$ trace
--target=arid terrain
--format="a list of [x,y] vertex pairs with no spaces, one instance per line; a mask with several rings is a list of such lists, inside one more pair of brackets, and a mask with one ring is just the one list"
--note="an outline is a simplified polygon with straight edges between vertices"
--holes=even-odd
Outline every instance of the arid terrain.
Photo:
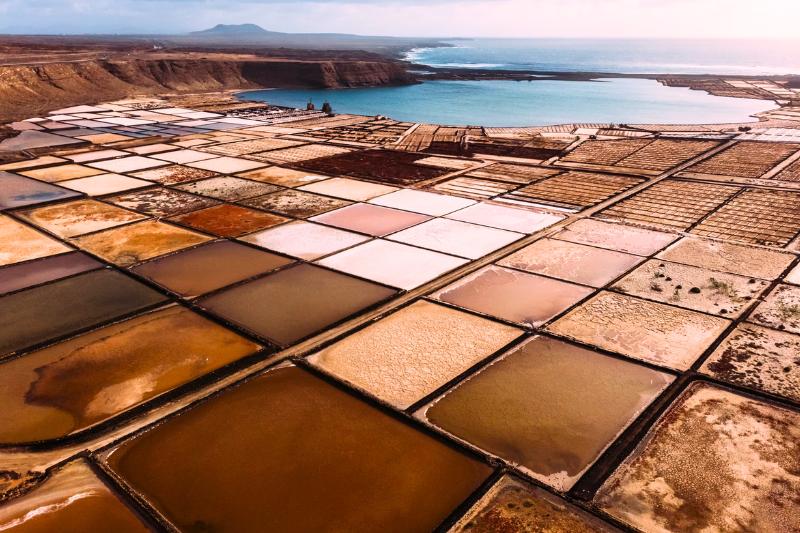
[[513,533],[525,531],[622,533],[800,531],[800,90],[796,77],[636,75],[721,96],[759,99],[775,104],[743,123],[699,124],[581,123],[503,127],[444,125],[270,105],[238,97],[237,91],[265,87],[352,87],[418,83],[427,79],[596,79],[600,74],[428,68],[398,59],[415,41],[375,37],[353,52],[356,35],[287,37],[255,28],[218,27],[180,37],[3,37],[0,46],[0,531],[102,531],[127,532],[290,531]]
[[34,46],[14,38],[6,40],[0,39],[0,121],[14,120],[60,107],[94,103],[138,95],[252,89],[266,87],[350,87],[413,83],[415,79],[399,61],[369,52],[269,49],[209,49],[197,48],[164,50],[145,46],[135,41],[108,43],[48,43]]
[[[671,86],[686,86],[716,95],[749,98],[799,100],[796,93],[778,94],[750,82],[766,81],[761,76],[731,76],[724,79],[738,81],[748,87],[733,88],[718,76],[702,76],[658,74],[618,74],[583,72],[516,71],[455,68],[431,68],[400,60],[403,51],[418,46],[436,46],[441,43],[381,39],[357,43],[364,50],[353,50],[349,40],[323,39],[319,45],[328,45],[333,48],[298,48],[307,45],[309,39],[285,42],[279,48],[272,39],[261,37],[257,40],[215,37],[193,36],[156,38],[108,37],[0,36],[0,123],[16,120],[62,107],[95,103],[134,96],[208,92],[265,88],[335,88],[411,84],[426,80],[539,80],[546,79],[588,81],[603,77],[632,77],[654,79]],[[797,77],[775,77],[766,80],[780,87],[800,86]]]
[[[0,529],[139,531],[286,530],[517,532],[795,531],[800,528],[800,364],[800,112],[788,105],[759,115],[760,123],[682,126],[589,124],[510,128],[454,127],[250,104],[223,93],[128,99],[57,109],[10,124],[18,135],[0,142],[0,335]],[[728,80],[719,90],[779,94],[786,86],[773,81]]]

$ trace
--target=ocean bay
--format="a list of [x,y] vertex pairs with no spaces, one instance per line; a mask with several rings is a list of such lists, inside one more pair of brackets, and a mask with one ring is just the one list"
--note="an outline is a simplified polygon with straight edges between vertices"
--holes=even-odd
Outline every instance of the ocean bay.
[[325,101],[331,102],[334,112],[370,115],[385,115],[398,120],[456,125],[473,124],[496,127],[541,125],[571,123],[621,123],[640,124],[649,123],[682,124],[754,122],[753,114],[767,110],[773,106],[771,102],[744,98],[719,97],[691,89],[665,86],[655,80],[628,78],[609,78],[590,81],[539,80],[533,81],[432,81],[406,86],[343,89],[281,89],[252,91],[240,94],[242,98],[267,102],[274,105],[304,108],[309,100],[319,107]]

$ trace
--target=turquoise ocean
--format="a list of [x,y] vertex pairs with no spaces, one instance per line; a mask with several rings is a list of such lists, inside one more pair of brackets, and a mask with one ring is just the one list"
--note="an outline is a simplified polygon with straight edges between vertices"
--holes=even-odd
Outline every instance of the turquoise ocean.
[[[701,91],[664,86],[653,79],[600,78],[596,81],[567,81],[543,79],[535,81],[432,81],[410,86],[345,89],[274,89],[243,93],[243,97],[291,107],[304,107],[309,100],[319,105],[328,100],[336,112],[389,116],[399,120],[457,125],[518,126],[586,122],[691,124],[749,121],[752,114],[775,106],[769,101],[711,96]],[[800,74],[800,41],[718,41],[531,39],[450,40],[451,47],[411,50],[406,58],[418,64],[438,67],[552,71],[557,72],[752,75]]]

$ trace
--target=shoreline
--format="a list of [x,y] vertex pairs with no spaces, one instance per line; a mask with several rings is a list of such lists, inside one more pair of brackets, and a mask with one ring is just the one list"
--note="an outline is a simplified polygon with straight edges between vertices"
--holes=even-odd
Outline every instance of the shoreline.
[[[282,107],[304,108],[304,102],[311,98],[318,107],[323,101],[329,101],[333,106],[333,113],[372,116],[383,116],[393,120],[450,127],[462,127],[469,124],[490,128],[540,128],[579,123],[629,124],[633,126],[644,124],[679,125],[698,127],[710,124],[735,124],[739,126],[747,124],[755,128],[761,121],[760,116],[776,109],[775,104],[767,100],[749,99],[749,109],[720,111],[693,122],[684,114],[671,120],[657,116],[659,111],[644,109],[634,114],[636,119],[619,115],[603,117],[568,113],[560,119],[536,119],[536,110],[523,107],[517,108],[520,114],[533,112],[523,123],[508,119],[507,109],[497,109],[494,121],[471,111],[435,112],[431,116],[426,107],[398,105],[390,102],[398,93],[391,91],[387,93],[376,93],[376,97],[365,96],[366,104],[357,97],[352,102],[346,93],[366,89],[379,91],[392,89],[392,87],[357,87],[336,89],[289,89],[281,88],[251,89],[235,92],[234,96],[244,102],[255,102]],[[411,93],[401,92],[400,100],[419,100],[425,98],[409,86]],[[417,85],[460,82],[480,84],[480,81],[426,80]],[[269,95],[274,91],[291,91],[292,95],[282,95],[276,99]],[[435,87],[429,95],[433,102],[440,102]],[[598,80],[591,83],[613,83],[613,80]],[[652,90],[658,92],[667,88],[655,85]],[[730,98],[721,96],[703,95],[704,98]],[[379,107],[376,102],[386,98],[386,104]],[[461,118],[443,118],[446,114]],[[549,107],[545,100],[540,106]],[[507,90],[494,86],[499,92]],[[656,83],[654,79],[647,83]],[[618,89],[609,89],[612,93]],[[719,118],[726,118],[720,123]]]
[[[634,474],[649,479],[667,472],[684,501],[696,497],[704,512],[685,519],[725,527],[728,507],[755,500],[762,515],[781,510],[766,526],[800,525],[790,489],[776,495],[770,483],[745,487],[718,503],[713,488],[736,477],[713,470],[728,463],[748,480],[770,466],[772,477],[798,488],[793,442],[779,422],[800,425],[797,390],[783,378],[800,345],[795,318],[779,312],[796,301],[800,234],[800,110],[791,134],[796,143],[728,129],[728,133],[640,131],[642,138],[630,138],[631,128],[567,130],[444,128],[365,117],[242,106],[226,93],[218,97],[143,98],[54,111],[16,141],[17,159],[3,160],[4,306],[19,319],[3,329],[9,421],[1,440],[0,498],[9,517],[27,516],[50,501],[93,486],[118,505],[140,529],[170,530],[203,523],[247,530],[268,523],[279,529],[382,529],[441,530],[473,523],[481,508],[519,509],[546,525],[574,515],[596,529],[633,529],[688,516],[670,508],[644,508],[631,499],[640,492]],[[428,408],[466,399],[486,422],[470,434],[456,435]],[[31,420],[33,385],[73,411],[75,424],[60,424],[61,411]],[[722,368],[750,349],[754,382]],[[759,423],[770,454],[735,442]],[[713,454],[689,489],[678,482],[694,475],[698,447]],[[125,400],[97,413],[93,398],[110,389]],[[609,398],[620,405],[614,420],[584,429],[586,420],[602,417]],[[504,522],[492,519],[487,530],[519,529],[516,514]],[[742,324],[761,335],[730,344]],[[541,353],[559,363],[539,380]],[[267,451],[255,466],[239,458],[253,450]],[[49,525],[81,511],[52,510]],[[666,448],[676,449],[660,472],[653,469]],[[177,479],[201,487],[184,499]],[[574,452],[573,427],[590,444]],[[588,415],[580,402],[588,396],[600,399]],[[224,429],[212,448],[194,445]],[[543,441],[531,421],[558,438]],[[340,368],[330,355],[354,353]],[[500,490],[509,495],[497,504],[484,502]],[[79,466],[87,479],[62,477]],[[471,435],[498,435],[489,446]],[[142,379],[159,386],[141,389]]]
[[432,79],[508,79],[512,80],[519,79],[527,81],[551,80],[572,81],[595,81],[602,78],[617,79],[647,79],[659,81],[664,80],[706,81],[710,79],[717,80],[748,81],[765,80],[791,83],[792,87],[800,87],[800,75],[747,75],[743,74],[731,75],[710,73],[706,74],[646,73],[630,73],[598,71],[578,71],[532,70],[499,69],[456,67],[439,67],[427,65],[420,63],[411,63],[409,68],[428,70],[427,78]]
[[[795,78],[800,81],[800,63],[792,64],[783,60],[778,60],[765,67],[759,62],[732,64],[709,62],[692,62],[687,58],[685,62],[657,62],[650,64],[653,69],[645,70],[646,64],[627,59],[623,57],[612,67],[597,67],[602,70],[594,70],[589,62],[581,67],[568,64],[551,64],[549,69],[547,64],[548,56],[544,56],[545,63],[539,66],[529,60],[537,58],[541,50],[530,50],[526,61],[502,62],[510,58],[493,55],[478,63],[460,62],[455,58],[429,58],[434,62],[426,63],[420,56],[422,52],[431,51],[441,48],[472,48],[479,52],[488,49],[480,45],[481,42],[495,43],[500,42],[550,43],[554,42],[565,43],[582,41],[587,47],[594,43],[619,42],[638,43],[657,42],[662,40],[645,38],[593,39],[567,38],[563,39],[535,38],[497,38],[488,37],[463,39],[451,38],[443,38],[440,45],[426,45],[409,48],[403,58],[407,61],[435,69],[470,69],[527,72],[548,72],[569,74],[578,73],[604,73],[622,75],[663,76],[667,75],[687,77],[696,76],[717,76],[735,79],[742,78]],[[476,43],[473,47],[461,45],[458,41],[470,41]],[[699,42],[714,42],[714,39],[694,39]],[[693,41],[691,38],[677,41]]]
[[183,94],[212,94],[224,91],[242,91],[274,88],[314,89],[403,86],[438,80],[487,81],[572,81],[595,82],[604,79],[653,79],[664,85],[702,91],[712,95],[773,101],[780,106],[800,106],[800,91],[787,91],[790,97],[765,90],[762,81],[778,88],[800,87],[800,76],[715,75],[658,73],[636,73],[434,67],[398,58],[437,46],[454,46],[446,42],[397,44],[379,51],[264,48],[250,44],[190,46],[155,49],[143,47],[142,42],[130,39],[61,39],[51,36],[35,46],[31,45],[31,37],[0,37],[0,83],[0,124],[20,120],[55,109],[131,97]]

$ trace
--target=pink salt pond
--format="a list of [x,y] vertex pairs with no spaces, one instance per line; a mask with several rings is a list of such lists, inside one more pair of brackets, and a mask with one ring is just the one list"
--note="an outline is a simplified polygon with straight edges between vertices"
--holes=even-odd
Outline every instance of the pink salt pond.
[[641,257],[616,251],[551,239],[542,239],[503,259],[497,264],[595,287],[602,287],[643,261]]
[[359,203],[314,217],[310,220],[344,229],[376,236],[382,236],[402,230],[430,219],[429,216],[367,204]]
[[470,259],[476,259],[505,246],[523,237],[523,234],[462,222],[440,218],[432,220],[402,231],[391,236],[392,240]]
[[395,192],[371,200],[370,203],[377,205],[399,209],[435,216],[441,216],[474,204],[474,200],[409,189],[402,189]]
[[530,326],[538,326],[548,321],[592,293],[592,289],[544,277],[495,266],[489,266],[448,286],[433,296],[439,300],[510,321]]
[[446,218],[522,233],[533,233],[549,226],[563,219],[565,217],[541,211],[502,206],[486,203],[479,203],[447,215]]
[[366,241],[368,237],[354,233],[304,221],[295,221],[249,235],[240,240],[271,250],[307,260],[313,260]]
[[398,288],[410,290],[436,278],[445,273],[467,263],[465,259],[415,247],[383,240],[373,240],[318,261],[321,265]]

